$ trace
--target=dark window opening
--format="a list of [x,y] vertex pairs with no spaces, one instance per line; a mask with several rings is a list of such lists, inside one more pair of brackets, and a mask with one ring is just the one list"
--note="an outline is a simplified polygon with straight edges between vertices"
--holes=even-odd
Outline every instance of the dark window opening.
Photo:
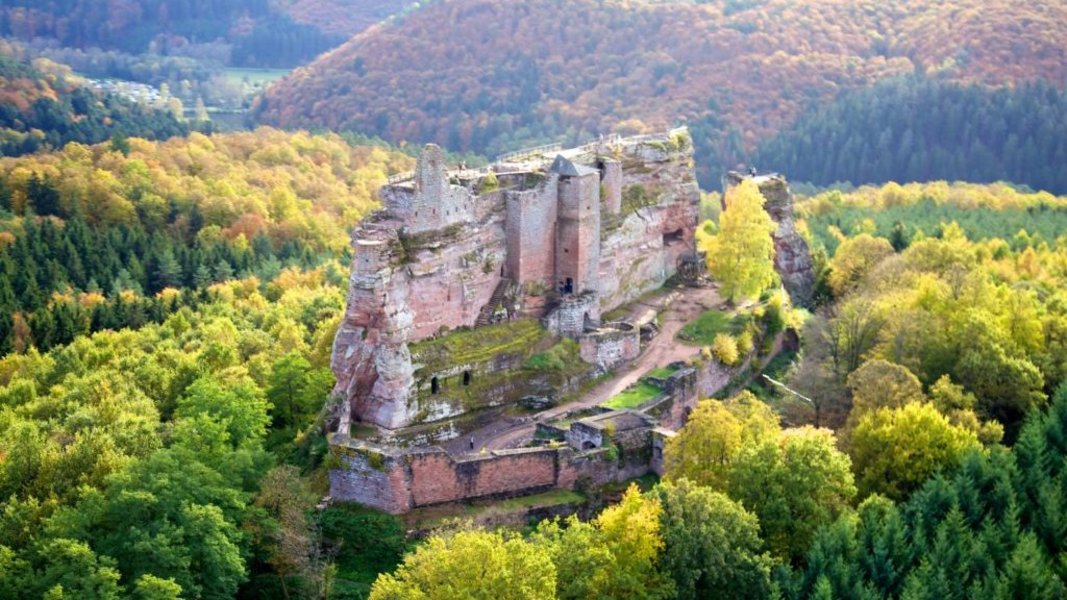
[[568,277],[565,281],[564,290],[564,294],[572,294],[574,291],[574,284],[573,279]]
[[582,449],[585,450],[589,450],[597,448],[596,444],[590,441],[584,441],[582,444]]
[[505,271],[504,266],[505,265],[501,264],[500,271],[500,276],[503,277],[505,276]]
[[431,380],[431,394],[435,395],[439,393],[440,389],[438,377],[434,376]]
[[469,370],[465,371],[464,372],[462,378],[462,384],[465,386],[469,386],[471,382],[471,373]]
[[680,242],[684,241],[684,234],[682,229],[678,229],[674,231],[663,234],[663,244],[668,245],[675,242]]

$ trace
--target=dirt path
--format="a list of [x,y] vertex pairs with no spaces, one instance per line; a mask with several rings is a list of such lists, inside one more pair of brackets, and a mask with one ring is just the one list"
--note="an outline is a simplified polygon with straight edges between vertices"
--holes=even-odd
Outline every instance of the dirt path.
[[475,452],[483,448],[494,450],[523,446],[532,439],[538,421],[556,418],[571,412],[593,407],[613,397],[635,383],[646,373],[652,369],[689,358],[697,351],[696,347],[678,342],[674,337],[682,327],[705,311],[723,304],[716,289],[712,287],[682,288],[644,302],[631,305],[628,321],[637,319],[651,311],[662,312],[660,333],[649,342],[636,360],[590,390],[578,400],[546,410],[521,420],[503,420],[495,422],[443,445],[450,452],[459,454],[471,452],[470,442],[473,437]]

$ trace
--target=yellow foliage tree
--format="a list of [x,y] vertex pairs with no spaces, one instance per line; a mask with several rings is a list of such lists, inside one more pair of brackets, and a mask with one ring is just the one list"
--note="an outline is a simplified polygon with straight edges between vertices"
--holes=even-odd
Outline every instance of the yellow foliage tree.
[[698,484],[721,490],[725,490],[728,467],[742,446],[776,438],[780,428],[777,417],[772,410],[749,392],[745,391],[728,401],[704,400],[699,403],[683,429],[668,442],[665,455],[666,474],[668,478],[674,480],[686,478]]
[[719,233],[707,239],[704,245],[706,251],[709,270],[720,283],[722,293],[732,302],[755,298],[774,282],[774,247],[771,235],[775,229],[775,224],[763,208],[765,200],[757,185],[752,180],[745,180],[739,185],[729,189],[726,193],[726,208],[720,216]]
[[967,451],[980,447],[976,433],[954,425],[930,403],[911,403],[899,408],[881,408],[862,417],[851,437],[850,449],[862,497],[876,492],[895,500],[904,499],[937,472],[956,464]]
[[517,535],[482,531],[461,531],[448,536],[434,536],[407,556],[394,574],[382,574],[374,583],[369,598],[373,600],[465,599],[478,600],[548,600],[556,598],[556,570],[545,548],[525,541]]

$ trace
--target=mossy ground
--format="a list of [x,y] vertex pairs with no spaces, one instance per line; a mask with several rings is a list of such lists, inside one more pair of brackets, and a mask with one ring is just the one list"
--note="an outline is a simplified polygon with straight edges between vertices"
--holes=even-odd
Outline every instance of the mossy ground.
[[430,530],[456,519],[468,519],[477,520],[478,516],[493,512],[523,512],[533,509],[565,505],[581,505],[587,501],[586,496],[578,492],[562,489],[553,489],[541,493],[502,500],[480,500],[458,504],[449,504],[416,509],[402,517],[408,528],[418,531]]
[[471,329],[460,329],[438,338],[421,341],[410,345],[410,351],[417,361],[424,365],[426,371],[435,372],[447,369],[455,365],[472,364],[488,361],[501,354],[532,353],[549,335],[537,320],[528,319],[497,324]]

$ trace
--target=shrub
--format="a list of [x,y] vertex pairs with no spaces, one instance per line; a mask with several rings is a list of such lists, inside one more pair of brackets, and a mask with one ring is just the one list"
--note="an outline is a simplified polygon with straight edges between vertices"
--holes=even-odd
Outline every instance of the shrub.
[[746,354],[752,350],[754,343],[754,336],[752,330],[749,328],[745,328],[736,338],[736,346],[738,354],[742,355]]
[[717,359],[724,364],[728,366],[734,366],[739,362],[740,356],[737,341],[734,337],[724,333],[720,333],[715,336],[712,346],[712,352]]

